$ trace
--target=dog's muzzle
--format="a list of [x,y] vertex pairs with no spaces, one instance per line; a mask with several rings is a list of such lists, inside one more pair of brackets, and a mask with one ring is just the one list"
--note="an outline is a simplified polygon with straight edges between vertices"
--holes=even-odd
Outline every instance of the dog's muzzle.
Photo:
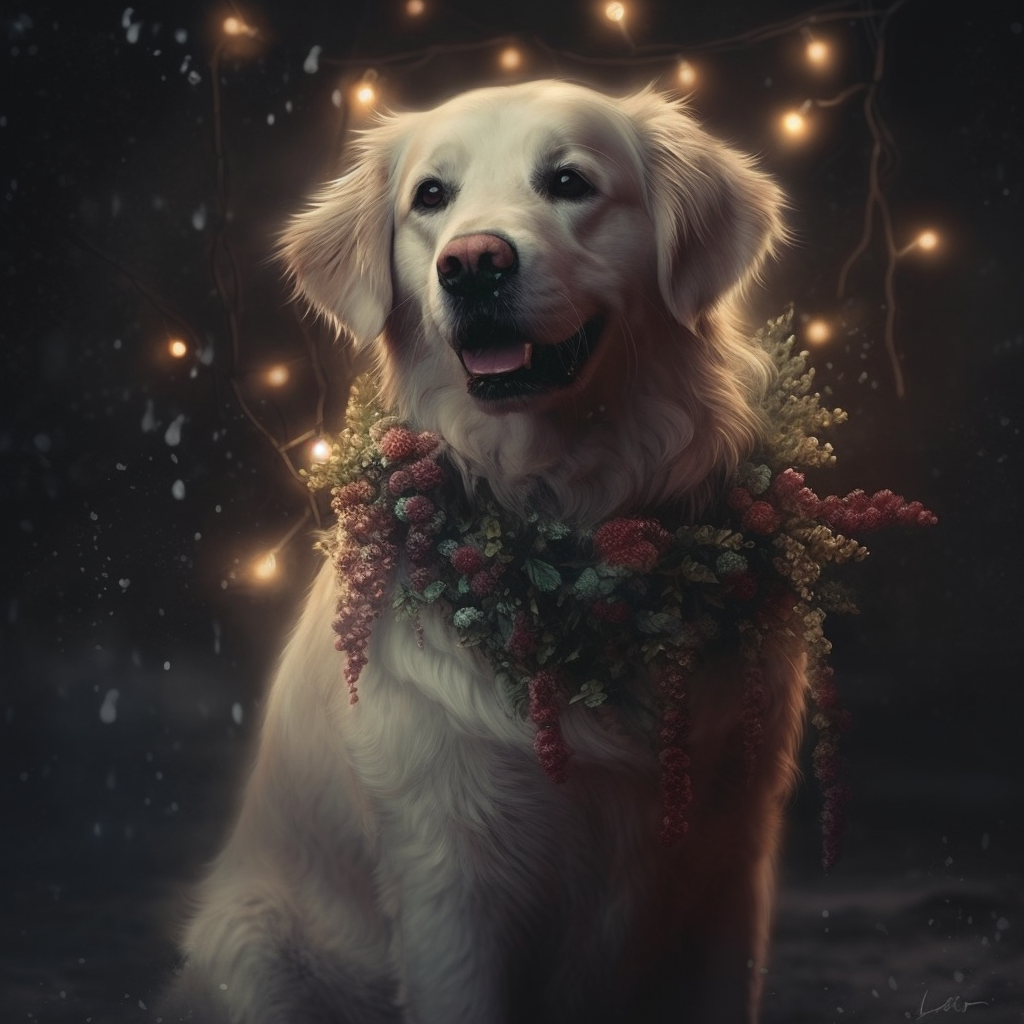
[[516,277],[519,267],[518,253],[510,242],[495,234],[472,234],[451,239],[437,258],[438,279],[457,311],[456,351],[468,375],[467,387],[471,396],[488,401],[523,398],[572,385],[594,350],[604,325],[602,316],[591,317],[570,337],[557,344],[535,343],[517,328],[509,309],[507,290]]

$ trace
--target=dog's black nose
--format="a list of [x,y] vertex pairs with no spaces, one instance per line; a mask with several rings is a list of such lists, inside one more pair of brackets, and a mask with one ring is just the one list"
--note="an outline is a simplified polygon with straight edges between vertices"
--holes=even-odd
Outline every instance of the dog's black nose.
[[438,277],[443,288],[451,294],[461,298],[485,297],[494,293],[508,277],[515,273],[518,267],[517,253],[511,243],[497,235],[481,233],[460,236],[447,243],[437,259]]

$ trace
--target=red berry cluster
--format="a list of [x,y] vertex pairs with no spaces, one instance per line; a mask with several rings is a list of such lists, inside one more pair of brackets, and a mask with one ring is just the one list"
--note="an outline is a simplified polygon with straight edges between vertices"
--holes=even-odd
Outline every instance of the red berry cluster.
[[607,598],[601,598],[593,603],[590,608],[592,615],[599,621],[614,625],[622,624],[630,620],[633,613],[630,605],[621,599]]
[[544,772],[552,782],[561,783],[567,778],[570,752],[561,731],[560,720],[560,699],[563,687],[558,671],[544,669],[535,674],[529,684],[530,705],[529,710],[531,719],[537,728],[533,745],[535,753]]
[[767,693],[762,670],[756,662],[750,661],[746,667],[744,682],[742,720],[745,776],[749,784],[753,780],[764,737],[764,718],[767,701]]
[[379,451],[389,463],[404,462],[425,457],[431,453],[438,447],[440,440],[438,435],[428,431],[417,433],[405,427],[395,426],[386,430],[377,441]]
[[515,617],[511,634],[507,643],[508,651],[519,663],[523,663],[537,651],[538,641],[535,633],[530,626],[527,616],[524,612],[518,611]]
[[821,522],[840,533],[854,535],[893,526],[931,526],[937,523],[937,517],[917,501],[908,502],[887,488],[869,495],[859,488],[842,497],[833,495],[821,499],[809,488],[805,486],[804,475],[793,469],[788,469],[777,475],[771,486],[771,492],[781,506],[787,510]]
[[673,664],[664,669],[659,682],[662,707],[659,738],[660,744],[659,761],[661,770],[660,787],[663,815],[659,839],[663,845],[669,846],[688,831],[687,812],[692,801],[692,788],[689,774],[690,758],[686,751],[687,740],[690,727],[688,694],[686,690],[686,674],[680,666]]
[[851,716],[842,706],[832,669],[826,665],[819,665],[811,678],[811,696],[817,710],[814,719],[819,738],[812,755],[814,773],[822,790],[824,802],[821,817],[823,836],[823,865],[827,871],[838,861],[845,824],[845,808],[850,796],[849,788],[843,783],[844,768],[839,749],[839,736],[850,728]]
[[357,683],[367,659],[366,652],[374,620],[380,616],[391,573],[397,562],[394,519],[384,507],[374,502],[375,492],[367,482],[359,481],[336,490],[332,503],[340,529],[350,540],[338,546],[333,560],[339,577],[343,582],[344,596],[339,602],[332,628],[336,634],[335,647],[347,655],[344,673],[352,704],[358,700]]
[[594,533],[593,542],[599,556],[608,566],[617,566],[640,572],[648,572],[652,570],[660,557],[672,543],[673,535],[663,528],[658,520],[651,518],[617,518],[606,523]]
[[466,544],[460,547],[454,551],[450,557],[451,562],[456,571],[468,577],[472,576],[483,568],[485,559],[483,554],[476,546]]
[[743,514],[741,525],[743,529],[756,534],[766,536],[776,532],[781,524],[781,518],[775,508],[768,501],[759,500],[752,502]]
[[726,503],[729,508],[740,515],[742,529],[757,534],[767,536],[777,531],[781,524],[781,518],[778,511],[766,500],[756,499],[746,487],[736,486],[727,494]]

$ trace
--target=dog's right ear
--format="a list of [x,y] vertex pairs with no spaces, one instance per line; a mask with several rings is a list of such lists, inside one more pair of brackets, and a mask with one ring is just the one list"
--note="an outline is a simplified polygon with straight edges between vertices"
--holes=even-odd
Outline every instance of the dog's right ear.
[[366,132],[362,139],[356,165],[343,176],[324,187],[307,210],[295,216],[280,237],[279,253],[295,286],[295,294],[304,298],[315,311],[326,317],[338,331],[346,330],[359,348],[369,344],[380,334],[392,305],[391,250],[393,230],[393,199],[390,185],[394,155],[393,132],[384,126]]

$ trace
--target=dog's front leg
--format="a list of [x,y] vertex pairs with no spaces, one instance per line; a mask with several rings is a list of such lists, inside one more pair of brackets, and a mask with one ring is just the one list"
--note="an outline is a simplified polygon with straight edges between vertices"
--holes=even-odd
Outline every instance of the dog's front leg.
[[508,994],[503,983],[498,936],[488,922],[485,895],[475,891],[458,869],[457,857],[420,864],[414,876],[403,881],[399,896],[397,955],[408,1024],[451,1024],[455,1022],[480,1022],[503,1024],[508,1020]]

